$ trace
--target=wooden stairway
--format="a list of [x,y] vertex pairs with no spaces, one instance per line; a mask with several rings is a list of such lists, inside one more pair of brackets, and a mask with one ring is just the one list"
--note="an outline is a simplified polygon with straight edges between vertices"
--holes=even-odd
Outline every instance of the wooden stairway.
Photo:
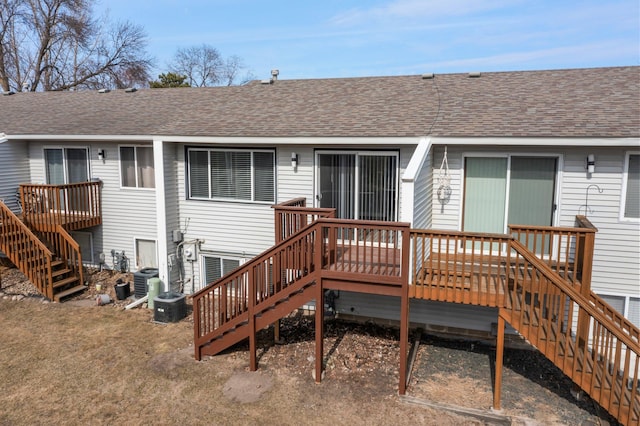
[[308,250],[313,247],[316,233],[313,229],[307,231],[277,245],[256,258],[193,295],[195,359],[200,360],[203,355],[214,355],[240,341],[246,338],[253,338],[256,330],[264,327],[285,316],[317,295],[313,290],[317,280],[313,258],[313,253]]
[[54,232],[46,233],[52,241],[43,241],[0,200],[0,249],[35,286],[41,294],[51,300],[60,301],[66,297],[85,290],[82,268],[82,261],[79,246],[62,226],[57,226]]
[[505,273],[507,290],[504,307],[499,308],[500,318],[507,322],[569,377],[578,386],[624,425],[638,425],[640,421],[640,343],[640,331],[629,321],[610,307],[595,294],[588,299],[576,291],[572,285],[542,262],[521,243],[515,240],[511,244],[515,254],[510,263],[509,271]]

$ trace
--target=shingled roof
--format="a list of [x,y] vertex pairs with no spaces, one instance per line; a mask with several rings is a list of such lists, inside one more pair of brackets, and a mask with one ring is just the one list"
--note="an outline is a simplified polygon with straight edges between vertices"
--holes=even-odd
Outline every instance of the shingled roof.
[[9,135],[110,135],[248,137],[414,137],[430,135],[449,137],[640,137],[640,66],[567,70],[482,73],[480,77],[470,77],[466,74],[437,74],[432,78],[405,76],[332,79],[279,80],[270,85],[256,82],[243,86],[206,88],[147,89],[129,93],[122,90],[100,93],[96,91],[21,93],[0,97],[0,132]]

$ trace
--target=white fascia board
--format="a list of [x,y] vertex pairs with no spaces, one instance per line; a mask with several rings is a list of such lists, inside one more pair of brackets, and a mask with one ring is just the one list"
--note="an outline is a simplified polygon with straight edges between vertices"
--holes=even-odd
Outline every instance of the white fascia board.
[[201,137],[165,136],[158,136],[157,139],[161,139],[165,142],[188,143],[242,144],[245,145],[310,145],[314,146],[333,145],[361,145],[365,146],[374,145],[384,146],[395,145],[416,145],[420,143],[422,137],[212,137],[205,136]]
[[592,147],[610,147],[614,146],[629,147],[637,147],[640,143],[640,138],[592,138],[586,137],[582,138],[578,137],[566,138],[533,138],[501,137],[481,137],[477,138],[467,137],[462,138],[458,137],[431,137],[431,145],[457,145],[480,146],[528,146],[555,147],[559,146]]
[[5,134],[1,132],[0,133],[0,143],[3,143],[8,141],[8,140]]
[[418,145],[424,137],[294,137],[245,137],[241,136],[233,137],[199,136],[125,135],[50,135],[28,134],[6,136],[11,139],[53,141],[63,140],[68,141],[113,141],[117,142],[144,141],[151,142],[155,140],[172,143],[188,143],[195,144],[199,143],[207,144],[272,145],[364,145],[386,146],[393,145]]
[[113,141],[124,142],[139,141],[152,142],[155,137],[148,135],[52,135],[30,134],[18,134],[14,135],[7,135],[6,137],[11,139],[22,140],[58,141],[62,140],[67,141]]

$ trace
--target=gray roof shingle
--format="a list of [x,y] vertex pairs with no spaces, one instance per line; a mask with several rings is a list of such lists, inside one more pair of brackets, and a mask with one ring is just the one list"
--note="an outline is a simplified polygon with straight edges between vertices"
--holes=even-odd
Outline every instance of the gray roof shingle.
[[565,70],[484,73],[478,78],[471,78],[466,74],[437,74],[433,79],[411,76],[294,80],[279,80],[272,84],[251,83],[244,86],[206,88],[146,89],[131,93],[120,90],[102,94],[95,91],[22,93],[0,97],[0,131],[10,135],[152,135],[179,136],[244,137],[412,137],[425,135],[467,137],[640,137],[640,66]]

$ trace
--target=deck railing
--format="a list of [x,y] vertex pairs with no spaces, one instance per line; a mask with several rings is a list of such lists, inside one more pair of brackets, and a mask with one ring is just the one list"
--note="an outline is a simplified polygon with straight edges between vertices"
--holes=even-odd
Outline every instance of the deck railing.
[[62,225],[71,230],[95,226],[101,224],[101,181],[96,181],[58,185],[28,184],[21,184],[19,189],[24,220],[35,229],[42,231],[54,231],[57,225]]
[[[404,282],[403,277],[408,277],[408,264],[410,239],[409,234],[409,224],[374,221],[359,221],[325,218],[317,220],[321,227],[321,252],[323,256],[323,277],[344,280],[376,283],[377,285],[402,286]],[[407,257],[403,264],[403,256]]]
[[323,208],[306,208],[306,198],[297,198],[271,207],[274,209],[275,229],[276,244],[284,240],[312,223],[319,218],[335,217],[335,209]]
[[0,248],[18,268],[23,272],[42,294],[49,298],[53,298],[53,289],[50,284],[52,281],[52,253],[38,238],[4,203],[0,201]]
[[83,285],[84,281],[82,262],[81,250],[79,245],[65,229],[59,224],[56,229],[55,240],[55,252],[65,263],[66,268],[70,270],[73,275],[79,278],[79,283]]
[[[519,241],[540,259],[546,263],[552,270],[577,287],[585,283],[587,292],[590,287],[590,276],[592,256],[588,254],[593,252],[595,234],[597,230],[593,227],[554,227],[542,226],[510,225],[510,234]],[[584,276],[589,273],[589,277]]]
[[510,254],[508,243],[511,238],[507,235],[411,229],[412,251],[410,297],[459,303],[468,303],[486,306],[499,306],[504,295],[503,282]]

